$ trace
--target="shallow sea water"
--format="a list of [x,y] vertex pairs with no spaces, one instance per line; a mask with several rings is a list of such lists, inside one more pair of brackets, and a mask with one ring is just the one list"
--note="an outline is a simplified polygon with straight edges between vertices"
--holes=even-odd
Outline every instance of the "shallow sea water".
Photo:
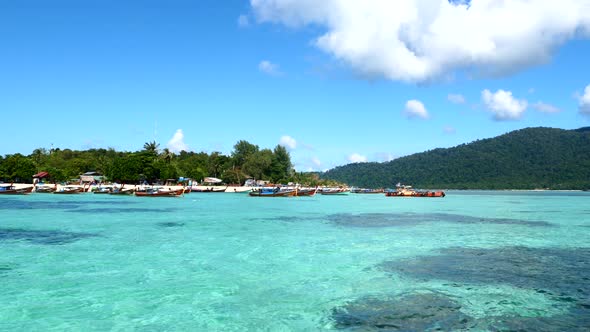
[[192,193],[180,198],[144,198],[86,194],[69,196],[45,194],[0,198],[0,331],[325,331],[444,330],[496,331],[513,330],[552,331],[588,331],[590,327],[590,194],[582,192],[518,192],[450,191],[445,198],[401,198],[364,194],[286,198],[256,198],[241,194]]

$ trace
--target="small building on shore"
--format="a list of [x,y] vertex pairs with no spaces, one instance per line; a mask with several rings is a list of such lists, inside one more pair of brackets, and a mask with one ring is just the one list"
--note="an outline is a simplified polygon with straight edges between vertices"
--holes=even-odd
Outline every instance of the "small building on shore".
[[90,172],[86,172],[81,175],[80,176],[80,183],[83,184],[97,183],[101,183],[105,180],[104,176],[97,172],[93,171],[88,171]]
[[40,182],[43,182],[44,179],[49,179],[50,176],[48,172],[43,171],[33,175],[33,184],[36,184]]

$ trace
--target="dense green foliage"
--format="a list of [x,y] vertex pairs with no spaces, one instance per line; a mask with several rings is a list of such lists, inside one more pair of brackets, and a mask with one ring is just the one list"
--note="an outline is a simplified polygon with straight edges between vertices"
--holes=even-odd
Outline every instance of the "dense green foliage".
[[534,189],[539,188],[562,189],[590,189],[590,127],[573,130],[566,130],[540,127],[518,130],[494,138],[481,140],[447,149],[440,148],[399,158],[385,163],[356,163],[335,168],[322,175],[323,178],[335,180],[362,187],[394,187],[396,183],[410,184],[420,188],[479,189]]
[[233,153],[229,157],[216,151],[210,154],[182,151],[177,155],[166,149],[159,150],[159,144],[155,142],[146,142],[141,151],[133,152],[118,152],[112,149],[94,149],[81,151],[54,149],[50,151],[43,149],[37,149],[27,156],[16,154],[0,157],[0,180],[7,182],[31,182],[34,174],[41,171],[47,171],[51,176],[51,181],[62,182],[78,178],[80,174],[89,171],[95,171],[106,176],[107,180],[128,183],[136,183],[144,181],[153,182],[158,180],[175,179],[180,177],[191,178],[199,181],[208,176],[221,178],[227,183],[241,184],[248,178],[268,180],[274,183],[282,183],[295,180],[314,182],[320,181],[318,175],[309,175],[294,172],[289,153],[283,146],[277,145],[274,150],[264,149],[245,141],[239,141],[234,147]]

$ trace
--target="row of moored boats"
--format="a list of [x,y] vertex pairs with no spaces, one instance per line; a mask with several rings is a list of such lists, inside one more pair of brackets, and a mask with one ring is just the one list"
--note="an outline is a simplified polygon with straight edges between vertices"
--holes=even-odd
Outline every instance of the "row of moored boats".
[[140,197],[176,197],[191,193],[247,193],[253,197],[285,197],[325,195],[370,194],[384,194],[389,197],[445,197],[445,193],[441,191],[426,191],[416,190],[409,186],[398,185],[395,190],[337,187],[312,187],[290,186],[263,186],[259,187],[241,186],[188,186],[184,187],[176,186],[151,186],[101,185],[95,186],[87,185],[67,185],[63,186],[42,184],[27,186],[17,186],[10,184],[8,185],[0,185],[0,194],[19,195],[34,193],[73,194],[89,193],[111,195],[134,195]]

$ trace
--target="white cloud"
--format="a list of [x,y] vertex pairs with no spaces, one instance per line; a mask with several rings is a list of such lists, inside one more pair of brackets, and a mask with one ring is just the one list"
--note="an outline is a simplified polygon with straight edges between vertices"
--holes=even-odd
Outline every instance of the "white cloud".
[[428,119],[429,117],[428,111],[427,111],[422,102],[421,102],[417,100],[408,100],[405,106],[404,114],[409,118],[417,118]]
[[167,148],[171,151],[175,153],[181,152],[182,151],[188,151],[189,149],[188,145],[184,143],[184,134],[182,129],[178,129],[174,134],[167,144]]
[[238,26],[241,27],[248,27],[250,24],[248,16],[241,14],[243,15],[239,15],[238,20]]
[[460,94],[448,94],[447,98],[451,103],[458,104],[464,104],[466,101],[464,96]]
[[562,112],[560,111],[562,110],[555,106],[539,101],[540,102],[535,103],[530,106],[540,112],[545,113],[555,113]]
[[290,150],[294,150],[297,146],[297,141],[292,137],[287,135],[280,137],[279,145],[283,146]]
[[589,116],[590,116],[590,85],[586,86],[586,87],[583,95],[579,97],[579,112],[584,115]]
[[279,70],[279,65],[273,63],[267,60],[264,60],[259,63],[258,68],[260,71],[266,74],[273,76],[279,76],[283,73]]
[[519,120],[526,109],[528,104],[526,100],[519,100],[513,97],[512,92],[503,90],[501,89],[494,93],[490,92],[488,89],[482,90],[482,98],[486,107],[494,114],[494,119],[499,121],[510,120]]
[[354,163],[368,162],[367,161],[367,157],[364,156],[357,153],[353,153],[347,158],[349,162]]
[[409,82],[423,82],[447,77],[458,70],[477,75],[505,75],[548,62],[558,47],[573,38],[590,36],[590,0],[513,0],[509,1],[487,0],[458,1],[440,0],[410,0],[398,1],[376,0],[357,1],[339,0],[249,0],[258,22],[272,22],[295,28],[309,25],[323,27],[325,32],[314,40],[314,45],[366,77],[378,77]]

